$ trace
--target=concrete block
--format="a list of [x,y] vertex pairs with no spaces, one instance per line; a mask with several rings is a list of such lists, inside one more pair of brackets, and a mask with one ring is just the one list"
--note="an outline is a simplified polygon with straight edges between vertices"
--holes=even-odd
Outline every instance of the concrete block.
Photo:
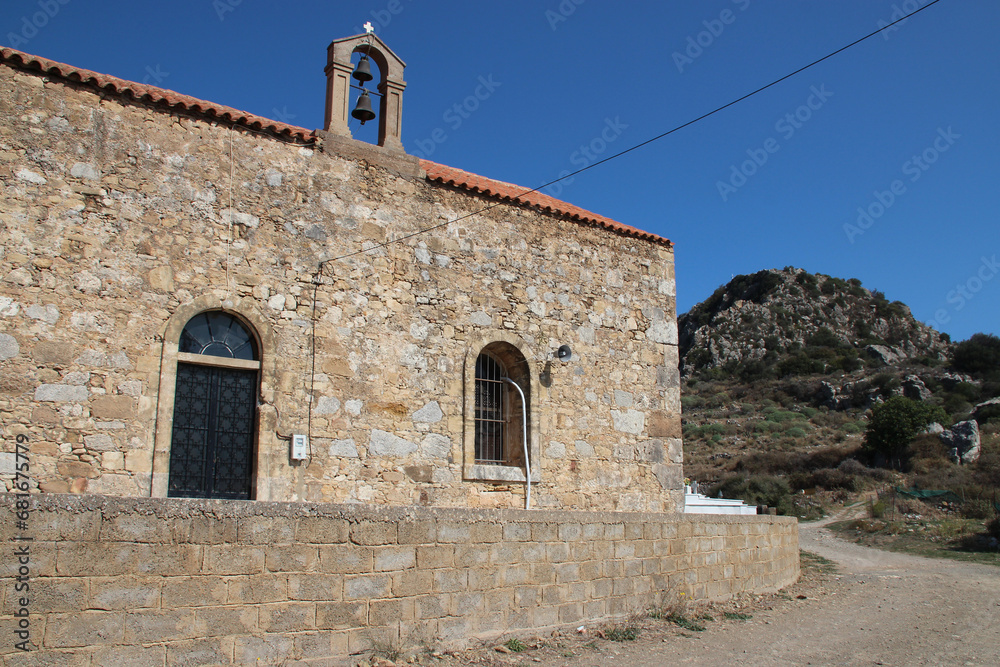
[[415,619],[416,605],[412,598],[402,599],[372,600],[369,605],[368,625],[377,627],[382,626],[389,626],[401,623],[407,623]]
[[349,525],[348,520],[325,517],[302,517],[295,522],[295,530],[294,541],[303,544],[338,544],[347,542],[349,535]]
[[259,630],[268,633],[290,633],[311,630],[316,628],[316,602],[284,602],[283,603],[267,604],[258,606],[259,620]]
[[166,609],[181,607],[218,605],[227,603],[228,589],[227,583],[223,578],[206,576],[195,576],[191,577],[165,577],[160,584],[160,598],[162,607]]
[[311,545],[294,544],[270,547],[264,552],[264,567],[269,572],[311,572],[317,569],[320,561],[319,554],[319,548]]
[[43,644],[46,648],[58,649],[63,648],[103,646],[122,644],[125,636],[124,614],[118,612],[80,611],[69,614],[50,614],[46,615]]
[[410,547],[382,547],[374,549],[374,570],[377,572],[386,572],[409,569],[415,567],[416,563],[416,547],[408,546]]
[[397,544],[397,539],[396,524],[388,522],[362,521],[356,524],[350,526],[350,541],[359,545],[382,545]]
[[567,544],[559,542],[554,542],[546,545],[546,560],[551,563],[561,563],[568,560],[570,550]]
[[468,590],[468,578],[467,571],[463,568],[448,570],[438,570],[434,571],[434,592],[456,592]]
[[143,574],[165,576],[178,576],[201,570],[202,557],[201,547],[190,545],[119,543],[60,542],[57,547],[56,568],[58,574],[66,576],[90,576],[94,575],[113,576],[132,574]]
[[265,605],[226,605],[218,606],[193,608],[198,636],[236,636],[256,633],[260,631],[259,619],[260,611]]
[[453,521],[439,521],[438,525],[437,538],[439,543],[469,543],[471,540],[471,526],[467,524]]
[[256,545],[273,545],[290,544],[296,541],[295,528],[295,523],[284,517],[251,516],[241,518],[237,525],[237,542],[241,544]]
[[361,575],[349,575],[345,577],[344,592],[344,599],[348,601],[354,600],[391,597],[391,579],[389,575],[383,574],[363,574]]
[[229,577],[225,578],[228,587],[227,594],[227,604],[249,605],[288,600],[288,575],[278,574],[256,574],[258,575]]
[[547,542],[554,542],[559,540],[558,530],[559,524],[555,523],[542,523],[540,522],[531,524],[531,533],[533,541],[542,543]]
[[90,582],[90,598],[85,608],[107,611],[120,610],[131,610],[142,608],[160,607],[160,587],[163,580],[159,577],[152,577],[142,578],[126,576],[120,577],[91,577]]
[[174,541],[181,543],[204,544],[232,544],[237,542],[237,525],[235,521],[220,521],[213,518],[200,516],[194,516],[189,518],[176,520],[173,522],[174,528],[173,533]]
[[344,575],[330,574],[308,573],[310,574],[288,574],[288,600],[337,601],[343,599],[343,587]]
[[524,546],[519,543],[511,543],[506,541],[496,544],[490,545],[489,556],[489,563],[499,566],[524,562]]
[[391,574],[392,578],[391,587],[393,596],[398,597],[411,597],[425,594],[432,590],[433,586],[433,572],[420,569],[411,569]]
[[226,575],[257,574],[264,573],[264,557],[265,549],[259,546],[237,545],[208,545],[204,547],[204,565],[202,571],[206,574]]
[[504,542],[523,541],[528,541],[532,539],[531,534],[531,524],[526,523],[508,523],[503,525],[502,534],[502,538]]
[[211,637],[171,642],[166,645],[166,664],[172,667],[199,667],[217,664],[222,665],[231,664],[235,639],[231,637]]
[[[33,581],[29,582],[31,609],[44,610],[44,614],[69,613],[78,613],[88,608],[89,590],[89,578],[46,577],[40,580],[33,577]],[[6,614],[10,613],[14,601],[23,595],[14,590],[14,580],[6,580],[9,585],[4,586],[4,604],[2,608]]]
[[531,565],[526,563],[514,564],[505,566],[500,570],[502,586],[514,586],[531,582]]
[[319,551],[320,562],[319,571],[331,574],[353,574],[373,572],[374,564],[374,550],[370,547],[363,547],[346,544],[342,545],[320,546]]
[[[493,590],[500,585],[502,577],[500,570],[492,565],[485,567],[472,567],[467,569],[468,577],[468,589],[471,591],[482,591]],[[475,562],[482,562],[481,560]]]
[[415,521],[411,522],[402,523],[397,526],[397,543],[401,545],[417,544],[420,545],[436,543],[437,531],[436,521]]
[[264,636],[237,637],[234,644],[233,659],[234,664],[245,665],[263,664],[268,665],[278,665],[285,661],[294,649],[294,641],[288,636],[270,635]]
[[318,629],[341,630],[364,627],[367,623],[368,617],[368,604],[367,600],[346,602],[316,602],[315,624]]
[[424,570],[430,569],[449,568],[455,566],[455,559],[454,557],[455,547],[451,545],[442,545],[438,546],[420,546],[416,548],[417,567]]
[[199,628],[195,622],[194,608],[169,610],[147,609],[131,611],[125,615],[124,632],[124,643],[133,644],[164,642],[187,639],[203,636],[203,629]]
[[162,645],[154,646],[127,646],[101,647],[92,652],[90,665],[94,667],[119,667],[124,664],[130,667],[161,667],[166,664],[167,647]]
[[470,540],[477,545],[499,542],[503,539],[503,525],[499,523],[475,523],[470,526]]

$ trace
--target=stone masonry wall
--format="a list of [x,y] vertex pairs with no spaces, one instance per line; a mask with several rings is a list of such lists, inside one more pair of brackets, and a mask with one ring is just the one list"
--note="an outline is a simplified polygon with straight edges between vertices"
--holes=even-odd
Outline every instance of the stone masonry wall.
[[[516,206],[502,205],[381,249],[377,244],[474,213],[493,200],[427,182],[417,160],[363,144],[328,139],[308,148],[143,104],[85,86],[0,64],[0,474],[10,490],[15,436],[29,437],[33,481],[41,491],[137,496],[166,495],[177,337],[186,320],[202,310],[227,309],[254,327],[262,349],[254,492],[255,499],[469,507],[524,507],[524,477],[486,481],[469,475],[470,364],[484,344],[503,339],[517,346],[530,365],[531,443],[538,480],[531,493],[536,507],[670,512],[682,504],[679,386],[672,248]],[[290,461],[288,435],[311,431],[312,458],[307,465]],[[572,363],[553,361],[553,351],[564,342],[574,347]],[[319,261],[331,260],[317,278]]]
[[[8,548],[0,561],[4,584],[0,592],[0,659],[12,665],[340,664],[349,654],[365,650],[374,639],[395,644],[461,644],[471,640],[621,619],[682,593],[695,599],[723,599],[742,592],[772,591],[795,582],[799,572],[797,524],[795,518],[597,512],[404,508],[35,494],[25,526],[14,527],[15,495],[0,494],[0,542],[28,546],[29,590],[17,594],[11,584],[19,566]],[[28,632],[35,652],[26,654],[14,648],[15,610],[28,609]]]

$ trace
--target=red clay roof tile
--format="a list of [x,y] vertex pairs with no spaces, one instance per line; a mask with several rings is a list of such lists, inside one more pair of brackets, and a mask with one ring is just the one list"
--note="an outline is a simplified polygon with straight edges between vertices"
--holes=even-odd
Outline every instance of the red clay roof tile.
[[[316,139],[315,133],[304,128],[286,124],[153,86],[137,83],[79,68],[35,56],[3,46],[0,50],[0,62],[24,69],[38,71],[70,81],[81,83],[103,91],[177,109],[212,119],[220,119],[245,127],[302,143],[313,143]],[[420,163],[427,175],[428,180],[476,193],[502,201],[537,209],[550,214],[564,217],[580,224],[595,225],[616,233],[672,247],[668,239],[603,217],[536,191],[421,159]]]
[[565,217],[575,222],[598,226],[613,232],[667,246],[672,246],[672,242],[665,238],[618,222],[564,202],[535,190],[488,178],[421,158],[420,163],[427,175],[427,180],[478,193],[502,201],[537,209],[552,214]]
[[251,129],[265,132],[301,143],[313,143],[315,139],[314,133],[306,129],[271,120],[229,107],[212,103],[165,89],[129,81],[83,69],[31,55],[17,50],[4,47],[0,49],[0,61],[23,69],[39,71],[49,75],[84,84],[105,91],[155,104],[162,105],[212,119],[220,119]]

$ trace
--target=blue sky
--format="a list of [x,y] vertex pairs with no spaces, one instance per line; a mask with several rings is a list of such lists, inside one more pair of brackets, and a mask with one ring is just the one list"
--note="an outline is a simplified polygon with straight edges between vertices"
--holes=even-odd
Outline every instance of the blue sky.
[[[371,20],[380,36],[407,64],[402,138],[409,153],[531,188],[665,132],[820,58],[931,0],[716,0],[613,3],[606,0],[509,0],[495,3],[415,0],[296,1],[278,4],[259,0],[179,0],[161,3],[111,0],[5,0],[0,7],[0,44],[69,64],[163,87],[308,128],[323,126],[325,46]],[[1000,334],[1000,121],[1000,4],[993,0],[941,0],[904,23],[703,121],[546,190],[550,194],[616,220],[666,236],[676,243],[679,312],[684,312],[734,275],[790,265],[843,278],[860,278],[865,286],[907,303],[917,318],[961,341],[978,331]]]

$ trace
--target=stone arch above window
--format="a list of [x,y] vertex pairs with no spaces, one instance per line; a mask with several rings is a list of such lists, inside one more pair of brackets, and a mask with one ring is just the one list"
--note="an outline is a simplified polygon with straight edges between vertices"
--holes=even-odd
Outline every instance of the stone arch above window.
[[500,335],[498,340],[473,342],[467,353],[465,382],[466,390],[464,466],[464,478],[488,481],[525,481],[525,422],[527,427],[528,460],[531,464],[532,482],[539,478],[538,437],[538,421],[535,408],[539,387],[523,342],[515,337]]

